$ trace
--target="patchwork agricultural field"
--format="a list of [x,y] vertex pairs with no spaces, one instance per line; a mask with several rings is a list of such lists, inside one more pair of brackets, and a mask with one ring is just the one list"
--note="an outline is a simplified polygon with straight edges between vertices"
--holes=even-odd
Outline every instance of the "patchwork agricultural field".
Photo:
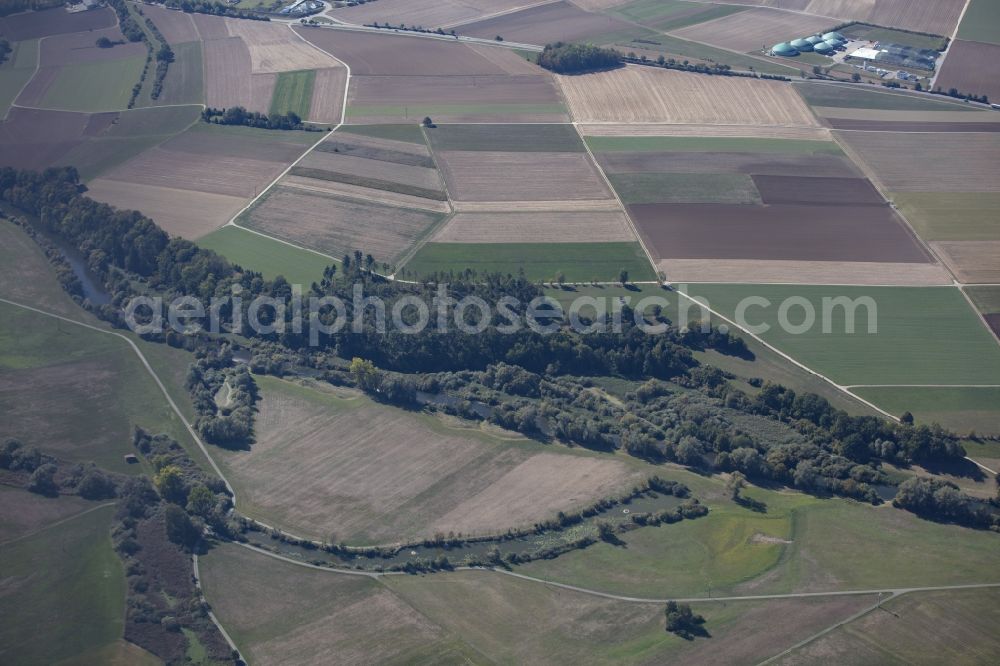
[[279,134],[249,128],[216,126],[200,123],[106,172],[87,185],[95,198],[122,208],[139,210],[148,214],[168,231],[189,238],[197,238],[225,224],[322,135],[305,132],[283,132]]
[[907,134],[892,132],[838,132],[838,139],[853,152],[894,199],[918,232],[960,281],[967,283],[988,283],[1000,280],[1000,262],[997,258],[1000,239],[994,213],[997,209],[997,180],[994,175],[1000,167],[1000,135],[991,132],[921,133],[919,142],[907,141]]
[[816,119],[790,86],[779,82],[703,76],[670,70],[637,66],[627,66],[607,72],[557,77],[574,120],[583,123],[611,122],[658,123],[670,124],[680,123],[815,126]]
[[243,510],[260,519],[286,525],[288,530],[322,540],[335,532],[338,540],[364,544],[400,542],[430,537],[437,533],[490,534],[530,524],[612,494],[639,479],[639,472],[624,463],[562,449],[552,450],[510,432],[483,430],[470,423],[417,414],[375,403],[358,393],[347,393],[260,377],[262,397],[256,441],[248,451],[219,451],[221,462],[242,494]]

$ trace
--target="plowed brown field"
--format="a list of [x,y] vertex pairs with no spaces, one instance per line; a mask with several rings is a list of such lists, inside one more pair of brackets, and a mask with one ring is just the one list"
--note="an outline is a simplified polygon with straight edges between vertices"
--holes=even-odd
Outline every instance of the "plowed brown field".
[[539,152],[525,153],[442,151],[437,156],[452,198],[461,201],[539,201],[605,199],[612,198],[611,193],[585,153],[547,153]]
[[458,213],[432,238],[433,242],[468,243],[549,243],[572,242],[635,242],[635,238],[623,213],[619,212],[548,212],[524,213]]

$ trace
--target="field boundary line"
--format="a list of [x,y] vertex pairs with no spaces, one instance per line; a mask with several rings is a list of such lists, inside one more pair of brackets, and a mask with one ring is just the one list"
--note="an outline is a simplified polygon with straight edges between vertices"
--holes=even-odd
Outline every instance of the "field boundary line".
[[[971,589],[994,588],[1000,587],[1000,582],[914,587],[864,589],[734,596],[702,597],[674,597],[652,598],[621,595],[543,579],[507,570],[484,566],[457,566],[452,571],[471,571],[488,572],[593,596],[634,603],[653,604],[664,604],[670,601],[686,603],[753,601],[871,595],[881,593],[896,596],[909,593]],[[249,544],[234,541],[228,542],[269,557],[294,565],[334,574],[361,576],[377,579],[387,576],[411,575],[404,571],[368,572],[336,567],[326,567],[284,556]]]
[[194,582],[202,602],[206,605],[207,614],[217,628],[232,650],[241,656],[242,654],[234,641],[213,612],[212,608],[204,594],[201,582],[198,554],[192,552],[192,569],[194,578]]
[[347,74],[345,81],[340,120],[335,127],[322,133],[321,137],[301,154],[297,159],[290,164],[275,178],[229,220],[225,226],[240,226],[235,222],[240,216],[252,207],[261,199],[284,177],[319,145],[342,126],[346,118],[347,102],[352,74],[351,69],[347,63],[341,60],[307,40],[296,32],[293,25],[289,23],[287,26],[291,33],[306,44],[336,61],[346,68]]
[[638,229],[632,219],[627,207],[614,187],[606,173],[599,163],[581,130],[580,123],[573,119],[573,110],[566,100],[561,84],[558,88],[570,113],[573,128],[585,148],[588,158],[612,194],[627,222],[629,227],[643,251],[653,271],[654,276],[659,277],[658,266]]
[[[90,507],[66,517],[15,538],[0,542],[0,547],[5,547],[18,542],[32,537],[50,529],[74,520],[82,516],[109,506],[115,506],[117,502],[112,501],[102,503],[98,505]],[[24,492],[31,492],[16,486],[6,486],[9,487],[24,490]]]
[[867,388],[1000,388],[1000,384],[857,384],[855,385],[845,385],[842,387],[846,389]]
[[480,16],[472,20],[465,20],[458,22],[454,22],[443,24],[438,27],[444,30],[471,24],[515,13],[526,10],[558,3],[563,0],[543,0],[543,1],[528,4]]
[[17,101],[39,72],[41,63],[42,51],[42,42],[50,36],[45,36],[37,39],[36,52],[36,60],[35,67],[31,75],[21,87],[12,99],[10,104],[1,120],[6,121],[9,117],[11,110],[16,107],[21,108],[26,108],[17,106]]

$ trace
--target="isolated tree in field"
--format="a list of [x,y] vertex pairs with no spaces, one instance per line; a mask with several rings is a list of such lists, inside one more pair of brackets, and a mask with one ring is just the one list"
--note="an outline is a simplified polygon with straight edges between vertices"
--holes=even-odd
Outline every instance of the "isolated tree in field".
[[903,424],[912,425],[914,422],[914,418],[911,412],[907,411],[901,415],[900,420]]
[[113,47],[114,43],[106,36],[102,36],[96,40],[96,46],[100,48],[109,48]]
[[706,634],[702,626],[705,622],[704,617],[693,613],[689,604],[679,604],[674,601],[668,601],[665,608],[665,625],[666,631],[674,633],[688,640],[693,639],[694,634]]
[[731,474],[726,484],[727,494],[735,501],[739,499],[742,491],[746,486],[746,477],[742,472],[734,471]]
[[428,128],[432,128],[435,126],[432,119],[428,116],[425,116],[422,122],[423,127]]
[[622,268],[619,273],[618,280],[621,286],[625,286],[628,282],[629,278],[629,274],[626,269]]
[[851,77],[853,82],[860,82],[861,80],[861,76],[858,72],[853,72]]
[[556,283],[558,284],[560,288],[564,287],[566,280],[564,273],[560,271],[561,272],[557,272],[555,279]]

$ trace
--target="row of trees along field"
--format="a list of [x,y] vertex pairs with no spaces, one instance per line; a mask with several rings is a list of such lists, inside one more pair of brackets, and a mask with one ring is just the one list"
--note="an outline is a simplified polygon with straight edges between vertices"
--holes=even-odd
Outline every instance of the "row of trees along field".
[[[361,357],[376,365],[380,376],[373,380],[383,395],[405,403],[417,390],[432,390],[444,370],[470,385],[478,383],[502,397],[510,389],[514,400],[498,399],[490,418],[504,426],[539,436],[538,415],[549,416],[560,436],[597,448],[621,448],[636,456],[741,471],[751,478],[774,479],[820,494],[832,492],[872,499],[871,487],[884,480],[878,462],[919,463],[959,460],[965,454],[956,437],[940,428],[892,422],[871,416],[850,416],[814,394],[802,394],[768,383],[752,396],[735,387],[729,375],[697,363],[691,351],[710,348],[729,354],[749,356],[742,340],[710,328],[668,326],[663,335],[648,335],[633,323],[632,313],[625,308],[622,331],[582,334],[565,327],[547,336],[526,329],[510,334],[497,329],[508,321],[500,317],[480,323],[478,310],[467,309],[468,324],[484,324],[477,334],[438,330],[436,316],[417,334],[378,330],[370,313],[354,312],[353,285],[361,284],[365,295],[382,298],[388,312],[400,298],[416,296],[429,303],[436,294],[436,285],[389,282],[372,273],[372,265],[359,250],[338,270],[332,265],[305,295],[336,295],[346,306],[347,316],[363,322],[357,333],[349,325],[334,333],[317,333],[318,346],[309,345],[309,321],[300,330],[261,334],[246,326],[238,332],[254,341],[306,357],[332,352],[341,358]],[[76,246],[113,295],[112,304],[93,309],[116,326],[123,326],[121,307],[140,289],[165,296],[227,297],[239,284],[244,309],[255,296],[266,295],[286,304],[286,316],[291,316],[292,287],[281,277],[269,281],[183,239],[171,237],[137,211],[121,211],[83,196],[75,169],[59,168],[39,173],[0,168],[0,198],[36,217],[38,225]],[[579,408],[587,399],[580,390],[563,386],[573,375],[656,380],[628,398],[626,414]],[[448,286],[454,299],[473,294],[491,303],[510,295],[524,305],[543,292],[522,276],[491,274],[474,282],[458,281]],[[785,423],[801,435],[783,443],[772,441],[765,428],[733,437],[739,413]],[[503,390],[489,386],[496,381],[462,373],[496,372],[497,363],[513,367],[519,379],[502,382]],[[335,315],[322,311],[319,319],[330,325]],[[539,395],[525,394],[526,388],[537,384]],[[668,389],[675,385],[691,389],[685,393]],[[649,320],[668,321],[656,311]]]

